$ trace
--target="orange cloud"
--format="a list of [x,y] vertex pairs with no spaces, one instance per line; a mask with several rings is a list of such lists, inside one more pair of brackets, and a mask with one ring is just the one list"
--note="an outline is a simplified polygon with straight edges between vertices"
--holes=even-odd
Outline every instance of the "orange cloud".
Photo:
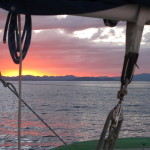
[[[63,25],[59,25],[58,28],[61,26],[61,32],[60,29],[44,30],[37,32],[33,32],[33,34],[30,48],[26,57],[23,63],[23,74],[26,75],[28,74],[38,76],[48,75],[49,76],[69,75],[84,76],[120,76],[122,68],[124,56],[125,47],[116,43],[108,42],[94,42],[95,38],[100,37],[106,38],[109,37],[109,34],[104,37],[101,35],[101,29],[90,38],[86,38],[80,39],[74,36],[73,35],[74,30],[80,30],[84,28],[84,26],[81,22],[82,26],[75,28],[75,22],[73,28],[69,30],[73,32],[70,32],[65,29],[71,25],[68,23],[63,30]],[[4,76],[16,76],[18,73],[18,65],[14,64],[11,58],[8,50],[8,46],[0,42],[0,70]],[[146,72],[149,73],[149,68],[150,58],[149,60],[150,52],[149,50],[143,48],[140,52],[140,57],[139,61],[140,65],[139,66],[143,65],[142,69],[138,70],[138,73]],[[2,39],[3,32],[0,32],[0,39]],[[87,29],[88,20],[85,25]],[[70,22],[71,20],[70,16],[69,18]]]

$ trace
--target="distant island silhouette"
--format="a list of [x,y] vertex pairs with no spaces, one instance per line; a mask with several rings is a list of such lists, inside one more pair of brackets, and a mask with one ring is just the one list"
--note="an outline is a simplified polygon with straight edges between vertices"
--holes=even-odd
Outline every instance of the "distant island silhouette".
[[[120,79],[120,77],[110,77],[106,76],[94,77],[78,77],[73,75],[59,76],[36,76],[28,75],[24,75],[23,77],[22,75],[22,80],[25,81],[119,81]],[[148,73],[143,73],[141,74],[135,75],[133,79],[135,81],[150,81],[150,74]],[[8,81],[16,81],[18,80],[18,76],[14,77],[11,77],[3,76],[3,80],[4,79]]]

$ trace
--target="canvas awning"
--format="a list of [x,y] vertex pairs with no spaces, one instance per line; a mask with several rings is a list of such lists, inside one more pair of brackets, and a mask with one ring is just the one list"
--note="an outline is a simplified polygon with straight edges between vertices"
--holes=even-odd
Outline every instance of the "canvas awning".
[[150,1],[148,0],[105,0],[0,0],[0,7],[8,11],[15,10],[16,13],[26,14],[35,15],[51,15],[70,14],[81,14],[86,13],[99,11],[113,8],[125,5],[132,4],[138,4],[148,6],[150,6]]

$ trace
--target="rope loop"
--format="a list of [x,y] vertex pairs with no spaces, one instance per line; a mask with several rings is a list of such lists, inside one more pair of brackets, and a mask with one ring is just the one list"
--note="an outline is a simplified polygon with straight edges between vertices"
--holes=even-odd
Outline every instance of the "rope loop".
[[[4,31],[3,39],[3,43],[6,43],[6,39],[7,33],[8,31],[8,43],[10,54],[14,62],[14,63],[19,64],[20,57],[19,40],[19,35],[17,19],[18,14],[17,14],[13,12],[9,12],[7,18]],[[23,31],[21,36],[22,52],[22,59],[24,59],[28,51],[30,44],[32,32],[32,26],[31,15],[26,14],[25,17],[25,21]]]
[[[123,121],[123,110],[121,106],[121,101],[122,103],[121,99],[116,106],[112,109],[108,115],[103,128],[98,144],[96,150],[102,150],[100,149],[107,150],[113,150],[114,147],[120,131]],[[108,136],[106,137],[107,132],[108,132]]]

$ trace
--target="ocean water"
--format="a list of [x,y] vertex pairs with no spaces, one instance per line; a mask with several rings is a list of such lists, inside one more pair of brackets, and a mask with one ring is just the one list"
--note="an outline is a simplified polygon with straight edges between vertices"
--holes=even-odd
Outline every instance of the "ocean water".
[[[70,143],[78,141],[91,140],[99,139],[100,134],[102,130],[105,120],[110,110],[116,105],[118,101],[116,97],[118,91],[120,86],[120,82],[84,81],[43,81],[23,81],[23,98],[28,104],[38,115],[42,117],[45,122],[60,135],[63,140],[67,143]],[[150,82],[132,82],[128,89],[128,94],[123,102],[124,116],[124,120],[122,128],[119,137],[150,137]],[[31,149],[40,150],[47,150],[57,146],[62,145],[61,141],[38,120],[26,106],[22,105],[22,149],[27,150]],[[9,150],[13,150],[17,148],[17,123],[18,99],[8,90],[10,89],[4,88],[0,83],[0,150],[4,149]],[[18,82],[13,82],[16,87],[18,87]]]

